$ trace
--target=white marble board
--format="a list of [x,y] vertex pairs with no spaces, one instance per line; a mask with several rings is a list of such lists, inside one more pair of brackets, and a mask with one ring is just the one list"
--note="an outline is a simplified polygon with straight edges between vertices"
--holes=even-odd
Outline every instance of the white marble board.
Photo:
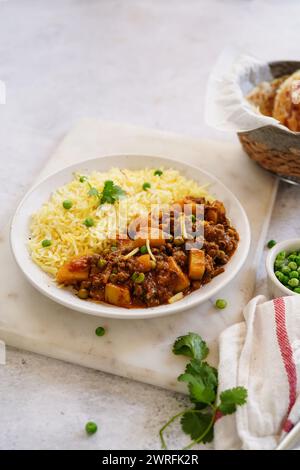
[[[171,355],[171,345],[176,337],[189,331],[196,331],[207,340],[211,348],[210,361],[217,364],[217,337],[225,327],[239,320],[243,306],[252,296],[255,285],[255,273],[261,254],[277,188],[277,181],[259,168],[244,155],[238,143],[217,142],[192,139],[188,137],[93,119],[83,119],[62,141],[39,176],[39,180],[68,165],[99,156],[126,153],[145,154],[172,157],[198,166],[216,175],[234,192],[243,205],[249,217],[252,233],[251,249],[247,262],[242,271],[218,296],[227,298],[229,306],[222,312],[214,308],[214,299],[188,311],[172,316],[148,320],[119,320],[103,319],[69,310],[47,299],[29,285],[15,264],[9,247],[9,227],[2,233],[0,239],[0,265],[6,267],[0,271],[0,339],[13,346],[67,361],[171,389],[183,390],[175,379],[182,369],[182,359]],[[100,338],[94,334],[95,328],[100,325],[105,327],[107,334]]]

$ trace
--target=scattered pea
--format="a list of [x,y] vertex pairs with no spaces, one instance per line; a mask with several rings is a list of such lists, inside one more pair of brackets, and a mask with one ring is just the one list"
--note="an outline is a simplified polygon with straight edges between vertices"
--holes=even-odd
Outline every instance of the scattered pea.
[[88,435],[92,435],[92,434],[96,433],[98,428],[96,423],[91,421],[89,422],[87,422],[85,428],[86,432]]
[[94,225],[94,221],[93,218],[89,217],[85,219],[83,223],[85,223],[83,224],[87,226],[85,227],[92,227]]
[[143,283],[145,279],[145,277],[144,273],[141,273],[135,272],[132,274],[132,278],[133,282],[137,283],[138,284]]
[[269,240],[268,244],[267,242],[267,247],[270,249],[276,245],[276,241],[274,240]]
[[68,200],[64,200],[66,201],[63,201],[63,205],[64,209],[69,210],[72,206],[73,205],[72,201]]
[[87,179],[87,177],[85,176],[80,176],[79,181],[82,183],[86,181]]
[[143,254],[147,254],[148,252],[147,246],[145,245],[144,245],[140,247],[140,252]]
[[145,189],[145,191],[148,190],[150,187],[151,189],[151,184],[149,182],[145,182],[142,187],[144,191]]
[[215,303],[216,308],[221,309],[223,309],[227,307],[227,301],[224,299],[217,299]]
[[47,247],[51,246],[52,242],[52,241],[48,239],[44,239],[41,243],[44,248]]
[[161,176],[163,173],[164,172],[158,169],[154,171],[154,175],[157,176]]
[[105,334],[105,330],[104,328],[100,326],[101,327],[97,327],[95,331],[95,334],[100,337],[104,335]]
[[78,293],[78,297],[81,299],[87,299],[89,295],[89,293],[87,289],[82,288],[80,289],[79,289]]

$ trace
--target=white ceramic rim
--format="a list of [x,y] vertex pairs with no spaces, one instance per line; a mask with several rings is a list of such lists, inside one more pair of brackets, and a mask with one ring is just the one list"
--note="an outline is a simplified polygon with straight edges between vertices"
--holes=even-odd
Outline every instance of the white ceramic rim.
[[300,238],[293,238],[295,239],[290,239],[280,242],[276,243],[272,249],[270,249],[266,259],[266,268],[267,274],[269,278],[276,286],[276,287],[280,289],[283,294],[288,295],[299,295],[286,287],[278,280],[275,274],[274,267],[275,258],[279,252],[284,251],[289,251],[291,252],[295,250],[300,250]]
[[[39,291],[50,299],[71,309],[96,316],[103,317],[125,319],[146,319],[178,313],[196,306],[209,299],[228,284],[238,273],[246,260],[250,246],[251,235],[249,222],[246,213],[239,201],[224,184],[211,174],[195,166],[184,163],[178,160],[165,157],[135,154],[126,154],[122,155],[110,155],[84,161],[67,167],[50,175],[42,181],[33,186],[31,190],[24,196],[17,208],[11,224],[10,238],[11,248],[18,266],[31,284]],[[104,303],[82,301],[66,289],[61,289],[57,287],[51,277],[42,271],[31,259],[25,243],[20,248],[20,233],[29,233],[23,226],[19,231],[19,216],[28,199],[33,196],[35,192],[53,178],[66,175],[66,182],[71,180],[73,172],[81,170],[85,167],[90,167],[88,171],[97,170],[97,162],[107,160],[120,160],[118,165],[111,163],[107,168],[115,166],[128,169],[128,165],[122,165],[122,160],[128,160],[137,158],[142,162],[147,159],[152,162],[151,167],[165,166],[177,169],[182,172],[186,169],[196,175],[200,173],[206,180],[199,182],[199,175],[193,178],[202,185],[208,182],[217,186],[229,199],[240,216],[243,229],[243,237],[240,241],[236,252],[232,258],[226,266],[225,271],[199,290],[195,291],[176,303],[146,308],[136,308],[128,309],[114,306]],[[24,250],[26,250],[26,261],[32,266],[29,270],[39,271],[38,275],[32,275],[24,266]],[[45,282],[40,282],[40,276],[48,277]],[[59,184],[49,191],[48,198],[51,192],[61,185]],[[235,265],[234,269],[227,269],[233,264]],[[143,163],[140,167],[148,166]],[[233,220],[234,226],[238,225]]]

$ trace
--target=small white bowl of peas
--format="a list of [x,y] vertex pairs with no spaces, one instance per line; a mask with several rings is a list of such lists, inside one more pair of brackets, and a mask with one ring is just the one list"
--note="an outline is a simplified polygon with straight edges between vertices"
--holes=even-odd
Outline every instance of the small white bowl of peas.
[[300,239],[297,238],[284,241],[276,244],[271,240],[268,244],[270,251],[268,254],[266,261],[266,266],[268,277],[268,283],[271,294],[274,298],[289,295],[300,295]]

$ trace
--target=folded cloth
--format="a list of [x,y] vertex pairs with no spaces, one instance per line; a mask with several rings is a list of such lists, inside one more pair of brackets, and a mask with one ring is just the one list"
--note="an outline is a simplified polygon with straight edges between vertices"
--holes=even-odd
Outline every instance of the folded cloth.
[[236,413],[221,417],[215,424],[215,434],[214,445],[215,449],[274,449],[280,441],[293,427],[300,419],[300,296],[289,296],[268,301],[264,296],[257,296],[248,303],[243,312],[245,321],[234,325],[223,331],[219,340],[220,361],[219,366],[219,393],[226,389],[238,386],[244,386],[248,391],[247,403],[237,409]]

